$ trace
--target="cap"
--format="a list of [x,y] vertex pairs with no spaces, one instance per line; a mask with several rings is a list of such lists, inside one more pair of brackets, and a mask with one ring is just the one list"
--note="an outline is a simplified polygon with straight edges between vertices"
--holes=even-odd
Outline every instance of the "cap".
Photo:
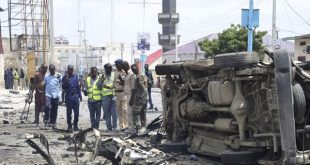
[[74,69],[74,66],[71,64],[69,64],[67,68],[68,69]]
[[117,59],[115,62],[115,64],[122,64],[123,62],[123,60],[121,59]]

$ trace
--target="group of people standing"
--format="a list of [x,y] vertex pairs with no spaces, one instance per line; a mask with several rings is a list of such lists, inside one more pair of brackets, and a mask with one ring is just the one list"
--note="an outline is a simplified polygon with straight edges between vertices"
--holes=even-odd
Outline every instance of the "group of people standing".
[[5,71],[4,77],[5,83],[5,89],[12,89],[17,90],[22,89],[22,90],[26,88],[25,79],[25,73],[23,69],[21,67],[20,72],[16,67],[15,71],[13,68],[7,68]]
[[[88,95],[88,105],[90,113],[91,124],[93,128],[99,128],[100,116],[102,107],[104,114],[104,119],[106,122],[106,126],[108,130],[112,131],[117,128],[117,119],[118,117],[120,130],[134,132],[146,125],[146,109],[148,97],[147,94],[148,82],[153,80],[151,75],[148,75],[152,78],[148,78],[145,76],[140,74],[138,67],[136,64],[129,66],[129,62],[119,59],[115,61],[116,72],[112,75],[112,65],[108,63],[104,65],[104,73],[100,75],[96,67],[91,68],[90,76],[86,80],[86,88],[84,88],[84,93]],[[145,65],[146,70],[149,74],[148,65]],[[152,100],[150,96],[148,100]],[[150,108],[153,108],[152,103]],[[151,85],[154,82],[150,82]]]
[[[65,103],[67,110],[67,130],[79,130],[78,124],[79,112],[79,104],[82,99],[82,91],[88,98],[88,106],[90,117],[90,123],[92,128],[98,129],[101,116],[101,107],[103,110],[103,117],[108,131],[112,131],[117,129],[117,119],[119,119],[119,130],[126,131],[135,132],[142,127],[146,125],[146,114],[147,100],[149,100],[150,106],[149,108],[153,108],[150,91],[153,81],[152,75],[148,68],[147,63],[145,66],[145,75],[140,74],[138,66],[134,64],[130,66],[128,62],[127,62],[120,59],[115,61],[116,70],[113,74],[113,68],[110,63],[104,64],[104,72],[100,74],[96,67],[92,67],[87,77],[85,78],[83,83],[80,83],[79,78],[74,72],[74,68],[73,65],[68,65],[66,74],[63,77],[55,72],[56,67],[52,64],[48,67],[50,74],[46,75],[47,69],[47,65],[42,65],[36,74],[31,89],[35,94],[35,121],[36,125],[39,125],[39,116],[40,112],[44,112],[44,125],[48,127],[56,128],[56,123],[58,107],[60,100]],[[74,113],[74,119],[72,125],[72,110]]]

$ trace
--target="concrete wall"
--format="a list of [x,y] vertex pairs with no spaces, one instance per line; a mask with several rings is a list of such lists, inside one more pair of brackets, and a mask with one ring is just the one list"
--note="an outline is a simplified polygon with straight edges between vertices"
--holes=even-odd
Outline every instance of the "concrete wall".
[[[299,59],[301,61],[302,61],[301,59],[305,58],[305,61],[310,61],[310,53],[307,53],[306,50],[309,45],[310,47],[310,38],[304,38],[302,39],[296,39],[295,42],[295,57],[297,61]],[[306,43],[304,44],[306,45],[301,45],[302,42]]]

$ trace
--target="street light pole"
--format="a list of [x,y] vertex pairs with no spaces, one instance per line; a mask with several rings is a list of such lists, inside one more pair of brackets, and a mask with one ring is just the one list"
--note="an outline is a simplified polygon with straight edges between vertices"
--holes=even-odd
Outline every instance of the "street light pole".
[[179,61],[178,52],[178,26],[176,23],[175,28],[175,60],[178,61]]
[[250,0],[249,3],[249,17],[248,32],[248,45],[247,50],[248,52],[252,52],[253,48],[253,29],[254,31],[253,26],[253,8],[254,4],[253,0]]

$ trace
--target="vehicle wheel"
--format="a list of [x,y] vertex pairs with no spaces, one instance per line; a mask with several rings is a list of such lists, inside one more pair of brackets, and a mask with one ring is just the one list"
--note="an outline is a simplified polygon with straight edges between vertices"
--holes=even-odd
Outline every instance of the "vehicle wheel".
[[217,68],[228,68],[232,67],[249,66],[255,64],[257,64],[259,61],[257,53],[241,52],[236,52],[238,53],[220,54],[215,56],[214,59],[214,66]]
[[253,164],[257,164],[257,161],[262,158],[266,154],[266,150],[258,148],[250,148],[252,149],[240,150],[227,150],[222,153],[221,158],[222,163],[226,165],[238,165],[236,164],[242,165],[240,164],[246,165]]
[[294,112],[295,122],[299,124],[302,124],[304,121],[305,115],[304,117],[306,110],[306,101],[305,97],[304,92],[301,86],[298,82],[294,82],[292,87],[293,89],[294,107]]
[[179,75],[180,73],[181,68],[181,64],[160,64],[155,67],[155,71],[157,75]]

